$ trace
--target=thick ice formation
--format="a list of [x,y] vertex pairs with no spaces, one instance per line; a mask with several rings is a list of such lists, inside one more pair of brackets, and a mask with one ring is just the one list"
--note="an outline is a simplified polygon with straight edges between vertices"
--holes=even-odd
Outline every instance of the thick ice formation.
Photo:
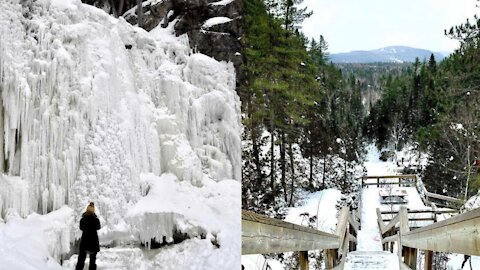
[[[235,77],[233,64],[220,63],[204,55],[191,53],[186,36],[175,37],[170,29],[155,29],[148,33],[125,22],[122,18],[118,20],[93,7],[81,4],[80,0],[45,0],[31,1],[8,0],[0,2],[0,170],[5,174],[0,179],[0,217],[4,217],[8,209],[13,209],[23,217],[33,212],[45,214],[69,204],[78,218],[88,201],[95,201],[101,221],[105,228],[101,230],[102,241],[112,241],[121,235],[122,239],[149,242],[151,238],[170,240],[173,231],[220,241],[220,250],[235,249],[239,261],[240,205],[240,112],[239,99],[235,91]],[[162,195],[163,189],[170,191],[168,198],[154,197]],[[233,209],[226,210],[215,205],[226,204]],[[238,241],[229,244],[225,234]],[[168,199],[183,198],[172,205]],[[222,222],[229,218],[238,223]],[[189,210],[190,205],[195,206],[196,212]],[[156,229],[155,223],[164,227]],[[223,181],[231,178],[238,181]]]

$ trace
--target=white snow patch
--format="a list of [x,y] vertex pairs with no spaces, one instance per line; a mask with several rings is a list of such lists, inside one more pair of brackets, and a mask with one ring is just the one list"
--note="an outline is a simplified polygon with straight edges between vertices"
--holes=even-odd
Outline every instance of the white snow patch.
[[205,21],[203,25],[202,26],[203,29],[207,29],[212,27],[216,25],[227,23],[232,21],[232,19],[227,17],[214,17]]
[[327,189],[309,194],[305,201],[301,206],[289,208],[287,216],[285,217],[285,221],[305,226],[308,226],[308,220],[305,215],[306,213],[310,217],[317,216],[317,220],[315,227],[319,230],[330,233],[334,233],[336,229],[337,217],[338,211],[335,204],[341,199],[341,191],[334,189]]
[[224,6],[229,4],[235,1],[236,0],[223,0],[215,2],[214,2],[209,5],[220,6]]
[[[461,266],[464,260],[464,255],[460,254],[451,254],[447,257],[449,257],[449,261],[447,263],[447,269],[449,270],[468,270],[479,269],[480,267],[480,257],[478,256],[471,256],[471,258],[467,261],[462,269]],[[472,268],[470,268],[470,259],[471,261]]]

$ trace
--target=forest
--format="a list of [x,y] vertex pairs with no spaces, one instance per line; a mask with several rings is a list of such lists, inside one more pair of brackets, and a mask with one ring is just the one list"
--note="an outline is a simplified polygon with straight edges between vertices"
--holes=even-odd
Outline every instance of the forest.
[[362,165],[366,145],[373,143],[380,149],[391,151],[400,150],[405,146],[413,146],[416,152],[429,154],[428,164],[418,170],[404,173],[418,173],[432,192],[457,197],[467,197],[475,194],[480,186],[480,176],[477,164],[480,155],[479,120],[480,55],[479,34],[480,21],[476,16],[474,22],[469,21],[445,31],[445,35],[460,42],[461,46],[446,58],[437,60],[433,55],[428,59],[417,59],[414,63],[394,64],[332,64],[329,60],[328,43],[323,36],[309,40],[298,25],[312,14],[307,7],[301,8],[302,0],[245,0],[245,35],[243,40],[246,52],[246,81],[240,87],[244,127],[243,139],[242,208],[281,217],[285,207],[294,206],[302,192],[311,192],[330,187],[337,188],[347,195],[358,190],[358,179],[363,174]]
[[361,172],[357,166],[362,154],[362,130],[364,110],[361,98],[360,83],[353,77],[345,78],[340,69],[328,61],[328,45],[323,36],[309,40],[298,27],[301,22],[312,14],[305,8],[298,8],[302,1],[277,1],[245,0],[245,33],[244,44],[247,56],[246,67],[246,83],[240,88],[244,117],[242,186],[243,208],[262,213],[281,215],[284,207],[294,205],[300,190],[315,191],[331,185],[347,192],[356,188],[354,181]]

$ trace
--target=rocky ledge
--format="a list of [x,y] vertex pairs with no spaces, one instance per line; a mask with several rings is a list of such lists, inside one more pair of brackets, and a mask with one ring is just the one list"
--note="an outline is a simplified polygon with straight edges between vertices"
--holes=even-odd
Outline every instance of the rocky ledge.
[[[140,26],[146,30],[149,31],[158,26],[165,27],[174,22],[175,35],[187,34],[189,38],[191,48],[198,52],[208,55],[220,61],[226,61],[233,62],[237,72],[237,82],[241,81],[242,69],[244,61],[242,45],[240,40],[243,33],[242,0],[148,0],[142,2],[142,10]],[[122,16],[131,24],[138,24],[137,0],[81,0],[85,3],[98,7],[115,16]]]

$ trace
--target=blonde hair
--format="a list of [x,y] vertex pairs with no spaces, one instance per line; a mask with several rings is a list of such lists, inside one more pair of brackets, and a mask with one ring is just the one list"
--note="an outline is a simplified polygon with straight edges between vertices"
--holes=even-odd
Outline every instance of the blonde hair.
[[95,212],[95,207],[93,202],[90,202],[86,209],[86,212],[89,213],[94,214]]

